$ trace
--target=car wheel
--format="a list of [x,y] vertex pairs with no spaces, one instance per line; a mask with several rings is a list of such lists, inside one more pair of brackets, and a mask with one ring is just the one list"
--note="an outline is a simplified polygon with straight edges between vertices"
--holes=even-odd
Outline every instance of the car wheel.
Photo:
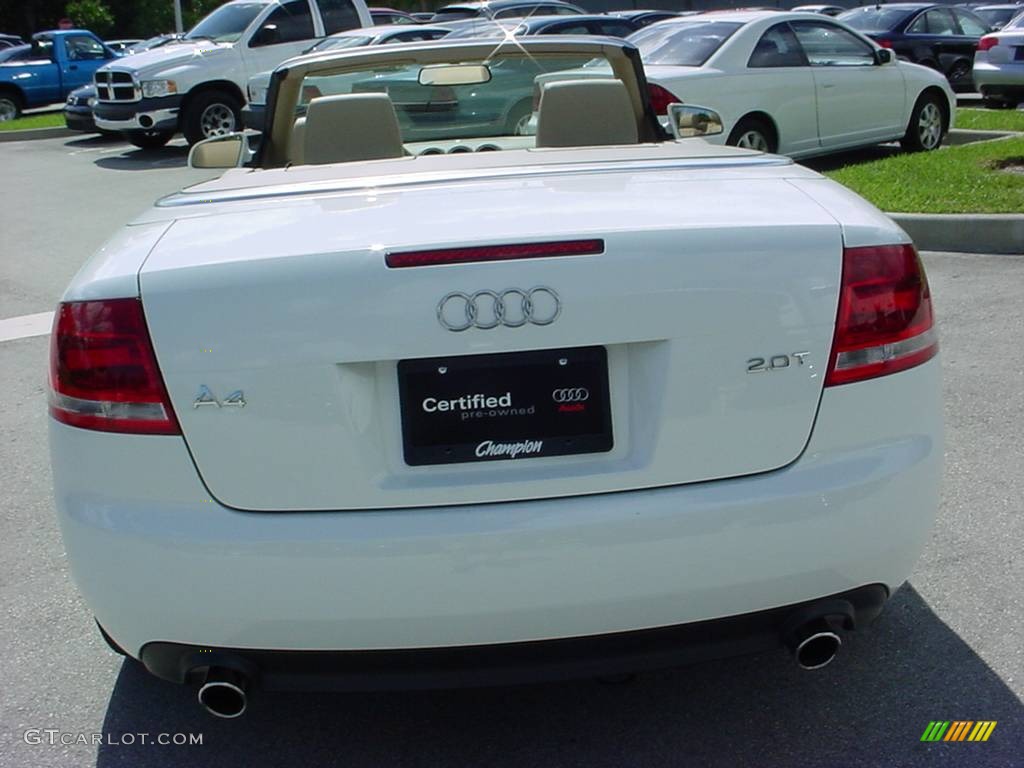
[[765,121],[757,118],[744,118],[735,127],[727,139],[727,144],[738,147],[746,148],[768,153],[775,152],[777,148],[774,132]]
[[902,147],[908,151],[930,151],[939,147],[946,132],[947,123],[942,105],[938,96],[931,94],[925,94],[920,97],[915,105],[905,134],[901,142]]
[[523,100],[511,109],[506,120],[506,134],[513,136],[522,136],[527,135],[529,123],[532,116],[532,102],[529,100]]
[[209,91],[200,94],[191,101],[184,116],[183,132],[190,145],[206,139],[229,134],[241,130],[241,105],[235,97],[225,91]]
[[958,60],[953,66],[947,74],[947,78],[950,83],[954,85],[971,85],[972,76],[972,66],[970,62],[963,60]]
[[125,135],[126,140],[133,145],[142,149],[157,149],[163,147],[170,139],[173,135],[173,131],[153,131],[149,132],[130,133]]
[[0,122],[10,121],[19,118],[21,109],[19,100],[15,96],[7,94],[0,94]]

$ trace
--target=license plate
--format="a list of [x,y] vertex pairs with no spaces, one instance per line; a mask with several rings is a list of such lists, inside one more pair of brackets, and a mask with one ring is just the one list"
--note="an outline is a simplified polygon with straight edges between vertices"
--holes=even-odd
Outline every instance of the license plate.
[[606,352],[604,347],[581,348],[399,361],[398,372],[404,455],[409,466],[534,458],[610,451],[613,446]]

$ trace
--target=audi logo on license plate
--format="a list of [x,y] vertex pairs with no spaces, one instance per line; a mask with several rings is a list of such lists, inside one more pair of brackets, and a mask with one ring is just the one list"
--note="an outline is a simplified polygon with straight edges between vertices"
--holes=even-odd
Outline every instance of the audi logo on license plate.
[[474,328],[481,330],[489,330],[500,326],[516,328],[529,324],[543,326],[552,324],[561,312],[561,300],[553,289],[543,286],[538,286],[527,290],[512,288],[501,291],[481,290],[473,293],[451,292],[443,297],[437,307],[437,317],[441,326],[450,331],[459,332]]
[[554,402],[559,404],[583,402],[587,401],[590,396],[589,389],[581,387],[565,388],[552,390],[552,398]]

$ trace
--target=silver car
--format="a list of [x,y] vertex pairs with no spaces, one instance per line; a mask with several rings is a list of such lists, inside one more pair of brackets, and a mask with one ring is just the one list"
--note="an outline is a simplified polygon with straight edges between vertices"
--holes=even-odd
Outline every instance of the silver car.
[[1024,100],[1024,14],[1019,14],[998,32],[985,35],[980,39],[973,66],[973,80],[988,105],[1013,107]]

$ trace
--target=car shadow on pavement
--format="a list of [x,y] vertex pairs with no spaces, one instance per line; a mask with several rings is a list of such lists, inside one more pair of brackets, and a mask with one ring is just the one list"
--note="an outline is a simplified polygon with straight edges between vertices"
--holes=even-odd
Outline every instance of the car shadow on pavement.
[[803,165],[821,173],[837,170],[846,166],[857,165],[878,160],[886,159],[900,154],[904,152],[898,143],[874,145],[850,151],[822,156],[799,161]]
[[[803,672],[781,651],[638,676],[631,683],[612,685],[594,681],[466,690],[340,694],[254,693],[247,713],[238,720],[218,720],[199,709],[195,690],[152,679],[136,662],[124,662],[109,703],[97,766],[284,766],[289,765],[402,766],[649,766],[662,765],[787,766],[934,765],[936,760],[970,766],[1013,765],[1024,752],[1024,704],[909,585],[898,591],[874,626],[848,639],[837,661],[821,672]],[[931,720],[996,720],[998,725],[987,743],[921,743],[921,736]],[[202,734],[201,746],[140,746],[140,734]]]
[[113,134],[83,134],[80,136],[69,140],[64,143],[65,147],[80,149],[86,149],[96,147],[105,147],[123,141],[119,135]]
[[139,149],[129,145],[122,153],[115,155],[107,154],[97,158],[94,162],[97,167],[111,170],[128,171],[142,171],[160,168],[181,168],[186,166],[189,149],[185,144],[180,146],[172,144],[156,149]]

